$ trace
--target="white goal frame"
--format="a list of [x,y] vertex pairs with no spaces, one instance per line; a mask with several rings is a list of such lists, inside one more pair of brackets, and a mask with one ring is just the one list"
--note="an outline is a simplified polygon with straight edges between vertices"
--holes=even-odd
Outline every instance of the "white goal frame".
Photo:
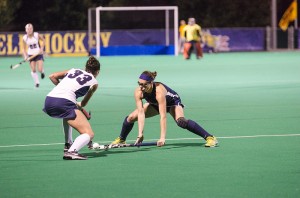
[[96,7],[96,55],[99,59],[100,55],[100,34],[101,30],[100,23],[100,12],[103,11],[131,11],[152,10],[152,11],[159,10],[165,10],[165,28],[166,42],[166,46],[169,46],[169,11],[172,10],[174,11],[174,55],[178,57],[178,7],[176,6],[157,6],[137,7],[105,7],[99,6],[101,7]]

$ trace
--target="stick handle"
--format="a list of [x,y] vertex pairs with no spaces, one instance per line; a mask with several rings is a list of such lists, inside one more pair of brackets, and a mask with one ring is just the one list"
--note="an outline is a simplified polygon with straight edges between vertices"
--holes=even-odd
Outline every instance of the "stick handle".
[[30,57],[26,59],[26,61],[30,61],[31,60],[40,54],[38,53],[39,54],[35,54]]
[[36,54],[24,60],[13,66],[12,64],[10,67],[11,69],[15,69],[19,67],[21,64],[31,60],[40,54]]
[[146,146],[157,146],[157,142],[144,142],[146,143],[141,143],[136,145],[132,144],[131,145],[135,147]]

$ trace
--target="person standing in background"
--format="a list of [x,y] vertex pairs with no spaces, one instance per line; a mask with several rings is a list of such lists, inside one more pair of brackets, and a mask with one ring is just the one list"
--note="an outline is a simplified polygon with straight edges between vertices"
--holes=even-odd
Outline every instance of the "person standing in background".
[[183,54],[185,59],[189,59],[193,49],[194,49],[196,54],[196,58],[198,59],[203,57],[203,54],[202,49],[200,44],[201,38],[201,27],[197,24],[196,23],[195,18],[189,18],[188,21],[188,25],[185,26],[183,32],[184,30],[185,41],[184,48],[184,52]]
[[185,20],[180,20],[179,33],[179,53],[183,53],[184,45],[185,41],[184,30],[183,32],[185,25],[186,27],[186,23]]
[[[23,36],[23,52],[24,60],[26,60],[32,56],[38,55],[37,56],[30,60],[31,75],[34,81],[36,89],[37,88],[38,88],[40,83],[39,80],[36,70],[37,70],[37,68],[41,75],[41,79],[44,79],[45,76],[43,62],[44,62],[43,53],[45,40],[44,39],[38,32],[34,32],[33,29],[33,25],[29,22],[25,27],[26,35]],[[41,42],[39,44],[39,41],[43,41]],[[27,49],[26,51],[26,47],[27,45]]]

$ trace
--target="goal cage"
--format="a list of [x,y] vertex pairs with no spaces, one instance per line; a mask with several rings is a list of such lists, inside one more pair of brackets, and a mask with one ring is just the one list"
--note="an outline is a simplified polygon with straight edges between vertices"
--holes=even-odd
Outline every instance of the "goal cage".
[[160,6],[138,7],[101,7],[91,8],[88,9],[88,41],[89,53],[98,57],[102,56],[117,55],[162,55],[160,54],[178,55],[178,6]]

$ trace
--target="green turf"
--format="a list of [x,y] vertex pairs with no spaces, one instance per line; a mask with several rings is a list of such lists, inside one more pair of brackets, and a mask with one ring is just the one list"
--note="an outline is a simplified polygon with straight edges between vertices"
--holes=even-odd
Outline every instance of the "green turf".
[[[101,57],[101,73],[99,77],[99,88],[86,108],[92,110],[91,124],[95,132],[95,142],[108,143],[118,136],[124,117],[135,108],[133,93],[139,75],[143,70],[158,71],[157,81],[164,82],[179,93],[185,105],[185,116],[196,121],[211,133],[219,138],[220,147],[211,149],[204,148],[204,140],[178,127],[169,115],[168,120],[167,144],[165,147],[121,148],[97,153],[84,148],[81,153],[88,155],[89,161],[62,161],[63,137],[60,120],[51,118],[42,112],[45,96],[54,87],[48,79],[42,80],[39,89],[35,89],[27,63],[15,70],[10,70],[8,66],[19,62],[21,58],[0,58],[0,92],[1,96],[0,133],[0,197],[146,197],[279,197],[297,197],[300,193],[300,77],[300,52],[255,52],[251,53],[232,53],[206,54],[203,60],[192,59],[186,62],[182,57],[164,56],[143,56]],[[54,58],[49,56],[45,62],[45,74],[74,67],[82,68],[87,57]],[[159,138],[159,117],[147,119],[145,129],[145,141],[153,141]],[[130,143],[137,137],[137,124],[128,138]],[[74,130],[74,139],[78,134]]]

